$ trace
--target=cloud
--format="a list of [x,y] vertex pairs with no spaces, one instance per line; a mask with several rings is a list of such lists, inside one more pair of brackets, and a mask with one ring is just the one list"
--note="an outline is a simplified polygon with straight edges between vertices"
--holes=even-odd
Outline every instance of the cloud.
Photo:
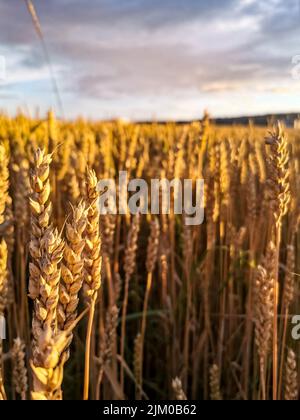
[[201,90],[206,93],[221,93],[226,92],[239,91],[242,87],[240,83],[234,82],[210,82],[212,83],[203,84]]
[[[290,84],[291,56],[300,53],[298,42],[300,31],[300,13],[298,0],[264,0],[212,0],[208,2],[196,0],[89,0],[88,4],[80,0],[34,0],[40,18],[62,96],[66,97],[67,107],[76,102],[87,104],[84,108],[97,115],[105,110],[105,100],[118,113],[131,113],[137,110],[134,104],[139,103],[138,113],[150,117],[152,112],[166,113],[161,106],[166,105],[171,116],[183,112],[184,106],[178,106],[177,101],[185,101],[190,106],[200,98],[209,102],[218,109],[220,97],[230,92],[247,92],[251,95],[259,94],[262,86],[274,97],[281,92],[280,86],[288,86],[289,95],[294,94]],[[26,86],[26,96],[29,104],[38,97],[28,94],[31,83],[47,79],[45,58],[25,6],[20,0],[12,0],[0,3],[0,54],[6,55],[12,79]],[[47,98],[40,91],[40,100],[47,106]],[[94,104],[98,102],[100,110]],[[52,85],[49,79],[48,88]],[[270,100],[270,110],[273,104]]]

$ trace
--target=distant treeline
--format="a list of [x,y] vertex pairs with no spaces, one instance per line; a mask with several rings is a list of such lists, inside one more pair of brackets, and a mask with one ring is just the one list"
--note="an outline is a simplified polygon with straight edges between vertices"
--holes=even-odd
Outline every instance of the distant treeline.
[[299,119],[300,115],[299,113],[293,113],[289,114],[281,114],[254,116],[248,116],[228,118],[217,118],[213,120],[218,125],[247,125],[251,122],[256,125],[260,126],[264,126],[269,125],[279,120],[283,122],[288,127],[293,127],[295,121]]
[[[261,126],[272,125],[277,121],[283,122],[286,127],[293,127],[296,120],[300,121],[300,113],[292,113],[288,114],[269,114],[257,116],[248,116],[236,117],[228,118],[230,117],[218,118],[212,118],[212,121],[217,125],[242,125],[247,126],[251,123],[257,126]],[[186,124],[192,121],[176,121],[177,124]],[[145,124],[151,124],[154,122],[146,121],[141,121],[138,123]],[[159,121],[158,124],[165,124],[170,121]]]

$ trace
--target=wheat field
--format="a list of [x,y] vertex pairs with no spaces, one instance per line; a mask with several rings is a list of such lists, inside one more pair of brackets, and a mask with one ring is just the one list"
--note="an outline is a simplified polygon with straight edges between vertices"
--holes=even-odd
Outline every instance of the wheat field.
[[[292,318],[299,308],[300,240],[299,224],[300,198],[300,133],[279,123],[264,127],[216,127],[206,114],[203,120],[187,124],[135,124],[119,121],[94,123],[78,119],[72,122],[58,121],[50,111],[47,119],[30,119],[21,114],[12,119],[2,114],[0,122],[0,314],[6,321],[6,339],[0,342],[0,400],[96,400],[132,399],[173,400],[239,400],[298,399],[300,365],[298,359],[299,344],[292,336]],[[100,215],[98,205],[99,193],[97,184],[100,179],[114,178],[125,169],[131,178],[204,179],[205,220],[199,227],[184,224],[184,216],[173,213],[156,215]]]

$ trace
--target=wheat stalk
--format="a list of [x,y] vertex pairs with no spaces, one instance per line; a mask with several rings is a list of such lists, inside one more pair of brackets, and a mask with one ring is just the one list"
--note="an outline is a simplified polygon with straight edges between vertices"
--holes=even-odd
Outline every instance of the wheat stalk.
[[49,167],[51,160],[51,155],[45,155],[44,151],[38,149],[34,157],[34,166],[31,173],[31,186],[32,190],[30,199],[31,213],[31,239],[29,248],[31,256],[29,288],[30,296],[34,301],[34,310],[32,324],[33,341],[32,346],[32,355],[30,363],[33,374],[33,390],[31,394],[33,400],[53,400],[62,398],[61,387],[63,376],[63,367],[66,360],[65,349],[69,344],[71,339],[70,331],[62,332],[58,330],[57,310],[59,298],[59,285],[61,274],[60,264],[63,257],[64,243],[58,231],[50,226],[51,207],[50,196]]
[[[7,282],[7,247],[6,243],[3,239],[0,244],[0,317],[3,318],[5,309],[7,305],[7,293],[8,289]],[[6,395],[4,387],[3,370],[3,356],[2,337],[0,337],[0,400],[6,400]]]
[[67,188],[69,200],[73,205],[77,204],[79,199],[80,199],[80,187],[78,179],[76,175],[76,170],[72,167],[71,167],[68,173],[68,177],[67,184],[66,188]]
[[68,346],[71,340],[70,333],[66,334],[61,333],[58,329],[57,314],[57,309],[59,298],[59,285],[61,273],[60,268],[60,263],[63,257],[64,243],[56,230],[48,228],[41,239],[40,244],[40,250],[41,258],[34,267],[35,274],[39,280],[39,294],[34,303],[34,313],[32,329],[34,339],[33,346],[33,353],[31,361],[31,365],[34,375],[34,380],[32,396],[33,399],[62,399],[60,388],[62,380],[63,368],[66,358],[63,354],[63,350]]
[[274,278],[275,274],[274,269],[274,262],[276,258],[276,252],[275,245],[271,242],[268,247],[266,255],[261,264],[257,269],[255,286],[254,290],[255,294],[255,339],[258,350],[260,369],[260,374],[263,397],[264,401],[266,398],[266,388],[265,384],[266,378],[266,361],[270,348],[272,336],[272,324],[274,313]]
[[98,291],[101,285],[101,265],[102,261],[101,250],[101,240],[99,224],[99,218],[100,216],[98,206],[99,193],[97,189],[97,178],[95,172],[92,170],[88,169],[86,175],[86,199],[85,197],[87,212],[87,222],[85,234],[86,245],[85,250],[85,263],[84,267],[85,271],[84,284],[84,292],[88,302],[94,301],[95,302],[97,298]]
[[20,338],[14,339],[14,344],[11,352],[13,361],[13,382],[16,392],[20,395],[22,400],[26,400],[26,395],[28,388],[28,384],[27,371],[25,363],[25,357],[26,359],[25,350],[25,345]]
[[9,161],[5,148],[3,144],[0,144],[0,227],[5,221],[5,212],[8,199],[9,178],[9,174],[8,167]]
[[279,122],[275,129],[265,141],[270,147],[270,155],[268,161],[267,198],[275,221],[275,239],[277,255],[275,266],[274,287],[274,307],[273,330],[273,400],[277,400],[278,395],[278,328],[277,324],[278,306],[278,290],[277,286],[278,278],[278,271],[281,237],[282,219],[287,214],[291,197],[289,177],[290,175],[289,166],[289,151],[287,138]]
[[7,305],[8,285],[8,280],[7,263],[8,253],[7,246],[5,240],[0,241],[0,316],[4,316],[4,312]]
[[133,365],[134,375],[136,388],[136,392],[135,390],[137,400],[141,399],[142,387],[141,379],[142,377],[142,373],[141,369],[142,365],[141,355],[142,349],[142,344],[141,335],[142,334],[138,333],[134,341],[134,346]]
[[[129,285],[130,279],[135,269],[136,261],[136,257],[138,236],[140,228],[140,217],[138,213],[134,218],[129,230],[125,252],[124,265],[125,276],[125,280],[122,311],[121,330],[121,336],[120,355],[123,360],[124,357],[125,342],[126,326],[126,318],[128,301]],[[124,387],[124,371],[123,366],[121,366],[120,379],[122,390]]]
[[286,270],[284,290],[283,300],[284,308],[288,310],[290,306],[293,301],[295,293],[295,281],[294,277],[295,265],[295,248],[292,244],[287,247],[287,255]]
[[[0,229],[1,235],[5,235],[5,214],[8,197],[9,176],[8,169],[8,160],[4,146],[0,143]],[[8,295],[8,274],[7,267],[8,253],[7,244],[3,238],[0,243],[0,317],[3,318],[5,309],[7,307]],[[0,336],[0,400],[6,400],[6,395],[4,387],[3,368],[3,354],[2,339]]]
[[73,323],[77,316],[77,309],[79,302],[78,295],[83,283],[83,271],[84,263],[82,255],[85,245],[85,241],[83,237],[86,228],[87,218],[87,212],[85,208],[85,204],[82,201],[76,208],[72,208],[72,212],[71,221],[66,223],[66,243],[64,251],[64,258],[61,269],[62,271],[62,281],[60,284],[58,315],[59,326],[60,330],[67,330]]
[[[146,267],[147,273],[147,277],[146,290],[144,300],[142,316],[141,335],[141,350],[140,361],[141,365],[140,368],[141,376],[143,371],[144,349],[144,345],[146,329],[147,313],[149,301],[150,294],[152,286],[152,278],[158,256],[159,241],[160,231],[160,226],[157,218],[155,218],[151,221],[150,234],[147,249]],[[140,380],[140,384],[142,384],[142,377]]]
[[215,364],[210,367],[210,394],[211,400],[223,400],[222,395],[220,389],[220,376],[219,367]]
[[114,304],[111,308],[107,314],[104,335],[100,342],[99,355],[99,362],[100,366],[98,375],[97,388],[97,400],[101,399],[100,398],[100,388],[102,380],[105,367],[110,363],[113,355],[113,349],[116,341],[117,333],[118,316],[119,312],[118,308]]
[[287,334],[289,309],[291,304],[293,301],[295,293],[295,282],[294,278],[295,264],[295,248],[292,244],[287,247],[287,253],[286,270],[284,286],[282,302],[282,311],[284,315],[283,324],[282,342],[280,367],[279,384],[279,391],[282,387],[283,375],[284,362],[285,354],[285,346]]
[[[7,399],[5,390],[4,386],[4,382],[2,374],[2,366],[0,368],[0,401],[6,400]],[[2,346],[2,342],[0,342],[0,356],[1,360],[2,360]],[[2,361],[1,362],[1,366],[3,364],[2,363]]]
[[107,214],[102,216],[100,220],[101,222],[102,251],[105,270],[105,273],[107,280],[109,291],[109,295],[110,305],[113,305],[115,300],[115,293],[113,284],[114,278],[110,261],[111,261],[113,257],[114,245],[114,239],[116,227],[116,215]]
[[172,387],[175,395],[175,399],[179,401],[183,401],[188,399],[187,398],[183,390],[182,383],[182,382],[177,376],[176,378],[172,380]]
[[46,155],[43,150],[38,149],[34,156],[33,168],[30,175],[31,193],[30,201],[31,215],[31,237],[29,247],[30,254],[32,259],[30,266],[29,295],[33,300],[38,298],[39,292],[39,285],[38,270],[36,267],[36,263],[38,264],[41,259],[40,242],[46,230],[49,226],[52,209],[52,205],[49,199],[50,195],[50,182],[49,180],[50,164],[52,160],[52,155]]
[[297,369],[296,356],[294,352],[290,349],[288,349],[287,357],[286,361],[285,384],[285,394],[284,396],[285,400],[298,400],[298,384]]
[[290,172],[288,167],[289,159],[289,151],[287,138],[280,123],[279,122],[275,129],[266,140],[266,144],[270,145],[270,154],[267,162],[268,164],[267,197],[277,226],[279,226],[282,220],[283,216],[287,214],[289,202],[291,198],[289,178]]
[[87,213],[87,222],[85,238],[86,242],[85,257],[85,262],[84,267],[85,271],[84,280],[84,292],[87,300],[90,306],[88,326],[86,339],[85,362],[84,392],[83,396],[84,400],[87,400],[89,395],[89,382],[90,360],[90,355],[91,339],[94,316],[96,299],[97,299],[98,291],[101,285],[101,267],[102,263],[101,248],[101,239],[99,225],[100,213],[99,215],[98,205],[99,193],[97,189],[97,178],[95,172],[89,169],[88,168],[86,176],[86,205],[88,210]]

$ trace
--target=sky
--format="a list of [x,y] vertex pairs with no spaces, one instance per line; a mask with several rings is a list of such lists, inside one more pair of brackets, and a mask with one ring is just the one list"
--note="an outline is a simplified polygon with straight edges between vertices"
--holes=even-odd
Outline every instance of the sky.
[[[159,120],[198,119],[206,108],[214,116],[233,116],[283,112],[300,112],[300,0],[89,0],[33,0],[40,19],[64,109],[64,116],[71,119],[80,116],[96,119],[124,118],[134,120]],[[54,93],[48,66],[24,0],[0,0],[0,108],[12,114],[19,108],[32,115],[38,110],[43,114],[50,107],[60,113]]]

